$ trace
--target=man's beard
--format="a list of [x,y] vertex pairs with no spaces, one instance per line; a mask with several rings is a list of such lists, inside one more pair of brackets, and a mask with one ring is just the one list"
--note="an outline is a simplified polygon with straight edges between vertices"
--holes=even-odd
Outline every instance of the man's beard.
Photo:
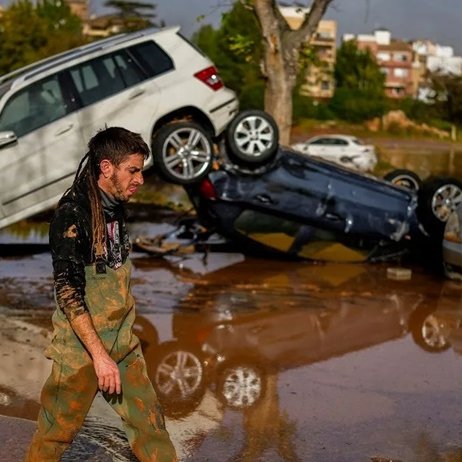
[[120,202],[128,202],[130,198],[126,196],[123,191],[123,188],[119,180],[118,176],[116,172],[114,172],[110,179],[114,188],[114,194],[113,194],[115,199]]

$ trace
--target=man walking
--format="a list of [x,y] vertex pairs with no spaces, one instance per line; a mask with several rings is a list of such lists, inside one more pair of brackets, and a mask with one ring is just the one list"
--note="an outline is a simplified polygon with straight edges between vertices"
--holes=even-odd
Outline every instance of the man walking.
[[148,377],[139,341],[132,331],[135,314],[135,304],[130,288],[129,240],[123,217],[123,206],[143,183],[142,171],[144,160],[149,154],[149,148],[140,135],[118,127],[111,127],[97,133],[89,142],[89,151],[81,161],[73,184],[60,201],[50,226],[50,240],[57,306],[52,318],[54,329],[52,341],[46,353],[53,361],[52,371],[42,390],[38,427],[26,456],[26,462],[48,462],[59,461],[63,452],[68,448],[82,425],[98,390],[121,417],[133,452],[141,462],[173,462],[177,460],[174,448],[165,427],[164,418],[154,390]]

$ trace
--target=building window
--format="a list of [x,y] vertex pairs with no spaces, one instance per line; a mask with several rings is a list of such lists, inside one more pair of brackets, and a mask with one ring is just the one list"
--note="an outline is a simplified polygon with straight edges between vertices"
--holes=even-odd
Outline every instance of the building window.
[[395,69],[394,70],[394,76],[400,78],[404,78],[408,77],[409,73],[408,69],[401,68],[397,68]]
[[377,59],[380,61],[389,61],[390,59],[391,58],[389,53],[385,52],[378,52],[377,55]]
[[332,33],[328,31],[320,31],[316,34],[316,38],[320,40],[333,40],[334,38],[332,35]]
[[394,55],[394,60],[398,62],[406,62],[410,59],[408,59],[408,55],[405,53],[397,53],[395,54]]
[[331,90],[330,89],[330,82],[325,80],[321,82],[321,89],[325,91]]

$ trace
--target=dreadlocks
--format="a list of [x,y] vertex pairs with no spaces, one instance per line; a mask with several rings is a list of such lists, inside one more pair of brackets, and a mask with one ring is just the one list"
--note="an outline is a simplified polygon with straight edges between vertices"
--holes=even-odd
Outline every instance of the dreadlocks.
[[143,155],[146,160],[149,155],[149,148],[140,135],[120,127],[110,127],[98,132],[88,143],[88,151],[79,164],[78,169],[73,184],[70,189],[76,186],[86,187],[90,203],[91,211],[92,237],[92,252],[96,259],[103,257],[105,246],[105,222],[104,215],[98,183],[100,172],[100,164],[102,160],[106,159],[110,161],[113,165],[118,166],[129,156],[136,153]]

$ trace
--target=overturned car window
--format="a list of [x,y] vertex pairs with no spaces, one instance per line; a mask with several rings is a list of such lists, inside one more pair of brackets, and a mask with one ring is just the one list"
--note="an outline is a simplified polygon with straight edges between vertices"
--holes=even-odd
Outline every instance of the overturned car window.
[[350,243],[340,242],[337,236],[332,232],[279,217],[252,210],[244,210],[234,222],[235,230],[249,239],[275,250],[306,258],[317,259],[327,261],[365,261],[371,251]]

